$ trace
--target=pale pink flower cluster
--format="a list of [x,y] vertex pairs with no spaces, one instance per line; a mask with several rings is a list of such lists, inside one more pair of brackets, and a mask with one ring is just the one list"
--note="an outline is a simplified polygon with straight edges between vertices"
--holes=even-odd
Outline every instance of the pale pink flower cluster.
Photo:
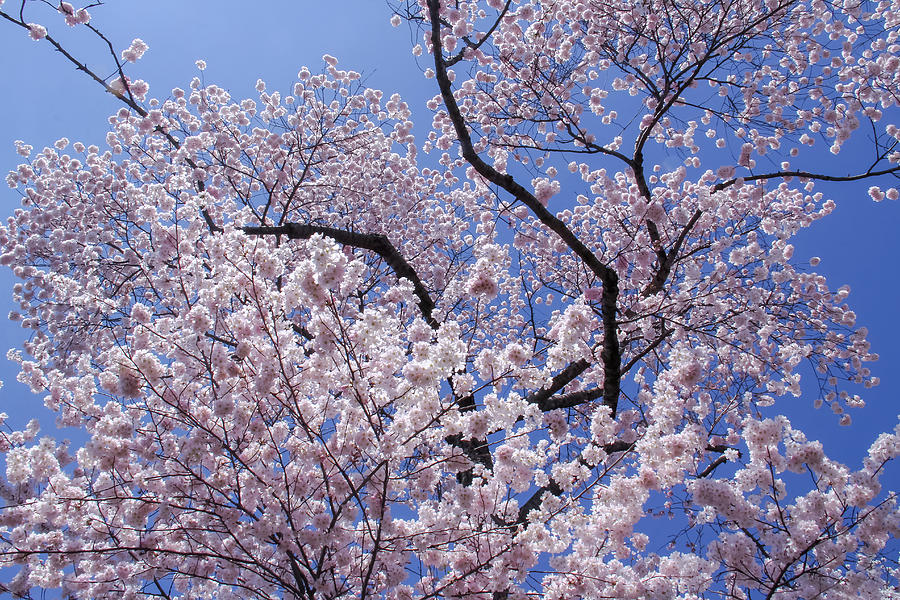
[[559,193],[560,189],[560,184],[558,180],[551,180],[547,178],[538,178],[532,181],[535,197],[540,204],[547,206],[550,198]]
[[521,366],[529,360],[530,354],[525,347],[520,344],[516,343],[506,347],[506,357],[509,362],[516,366]]
[[47,36],[47,29],[43,26],[39,24],[35,23],[28,23],[29,35],[33,41],[37,41],[41,40]]
[[476,270],[470,278],[466,285],[468,293],[474,296],[484,296],[489,300],[494,298],[499,293],[499,287],[496,281],[490,272],[484,269],[476,269]]
[[91,19],[90,15],[85,8],[77,9],[69,2],[62,1],[59,6],[58,11],[65,16],[65,21],[67,25],[71,27],[80,24],[87,24]]
[[129,47],[121,52],[122,59],[131,62],[137,62],[149,48],[145,42],[139,38],[135,38],[131,43]]
[[588,306],[580,303],[569,305],[561,315],[557,315],[547,335],[557,343],[548,350],[548,368],[557,369],[589,353],[588,341],[595,335],[597,330],[595,318]]

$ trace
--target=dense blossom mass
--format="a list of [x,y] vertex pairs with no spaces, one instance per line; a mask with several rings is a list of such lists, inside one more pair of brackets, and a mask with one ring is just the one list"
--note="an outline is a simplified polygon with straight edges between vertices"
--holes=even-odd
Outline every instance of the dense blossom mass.
[[[39,435],[37,424],[0,434],[6,472],[0,487],[0,575],[5,590],[25,597],[58,587],[70,598],[295,598],[792,599],[896,598],[897,495],[879,483],[900,451],[900,427],[876,437],[860,467],[841,465],[778,410],[802,391],[846,426],[876,379],[865,364],[876,359],[841,289],[793,255],[792,236],[835,208],[817,182],[867,180],[873,200],[898,199],[892,176],[900,172],[900,5],[894,0],[603,0],[413,0],[393,4],[393,25],[409,24],[421,42],[413,48],[434,84],[432,129],[417,143],[409,106],[400,98],[369,88],[328,54],[321,70],[302,68],[292,88],[278,93],[259,80],[257,98],[238,100],[199,79],[159,100],[123,70],[149,49],[139,38],[113,57],[118,76],[96,80],[123,101],[102,146],[60,141],[43,151],[18,143],[25,162],[6,178],[23,203],[0,229],[1,263],[14,271],[18,319],[31,336],[18,356],[23,380],[68,427],[83,428],[87,441],[76,449]],[[7,2],[0,15],[38,42],[62,48],[52,32],[67,25],[103,37],[86,10],[65,2],[39,26]],[[832,173],[821,149],[846,157]]]

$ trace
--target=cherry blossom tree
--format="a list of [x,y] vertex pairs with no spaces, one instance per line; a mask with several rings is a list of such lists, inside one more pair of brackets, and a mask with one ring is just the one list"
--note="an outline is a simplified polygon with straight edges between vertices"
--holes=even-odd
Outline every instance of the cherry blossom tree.
[[[0,18],[58,51],[123,102],[102,146],[62,141],[41,151],[19,144],[25,162],[7,177],[23,204],[0,230],[1,263],[14,270],[18,320],[31,336],[19,355],[21,377],[58,416],[59,425],[84,429],[87,441],[77,449],[38,434],[37,423],[0,434],[5,463],[0,514],[0,558],[5,590],[22,597],[54,587],[70,598],[738,598],[746,599],[891,598],[898,581],[895,540],[900,523],[896,494],[879,483],[900,450],[900,427],[876,437],[860,467],[845,467],[778,410],[804,390],[846,426],[876,379],[864,364],[876,358],[846,301],[849,289],[832,289],[823,275],[793,259],[792,237],[836,206],[816,184],[871,180],[871,199],[897,199],[900,168],[900,5],[894,2],[799,0],[604,0],[421,0],[394,3],[393,25],[407,23],[422,41],[414,47],[434,85],[432,130],[417,143],[407,103],[372,89],[326,54],[322,70],[304,68],[286,93],[257,82],[258,98],[239,100],[198,78],[158,100],[125,69],[148,49],[140,39],[117,53],[83,7],[59,3],[60,22],[30,23],[25,2],[0,5]],[[116,75],[104,79],[52,36],[62,21],[108,43]],[[822,170],[822,145],[843,157],[840,170]]]

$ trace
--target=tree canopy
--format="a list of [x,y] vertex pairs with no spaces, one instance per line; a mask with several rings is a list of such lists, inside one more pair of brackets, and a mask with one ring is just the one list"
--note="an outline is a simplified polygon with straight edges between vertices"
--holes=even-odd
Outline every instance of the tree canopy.
[[[859,467],[844,466],[780,408],[804,392],[845,426],[877,380],[866,364],[876,358],[842,288],[794,257],[793,237],[835,209],[821,183],[868,181],[871,200],[897,200],[900,168],[900,6],[895,2],[796,0],[603,0],[394,1],[392,25],[408,25],[433,90],[431,128],[423,135],[411,123],[410,99],[368,88],[360,75],[326,54],[321,67],[301,68],[291,89],[274,92],[260,79],[255,98],[239,99],[198,77],[159,99],[131,71],[148,47],[138,38],[123,50],[109,44],[112,78],[90,67],[53,34],[55,27],[73,27],[109,43],[90,16],[103,7],[61,3],[32,23],[43,3],[0,2],[6,26],[51,46],[121,102],[103,144],[60,140],[52,148],[17,147],[26,161],[6,178],[23,204],[0,230],[0,262],[17,276],[15,317],[31,335],[18,356],[21,375],[65,426],[81,428],[87,440],[76,448],[38,434],[37,423],[1,432],[0,577],[4,590],[25,598],[56,587],[70,598],[187,598],[794,599],[891,598],[898,583],[896,494],[880,484],[900,450],[900,428],[887,423]],[[822,149],[846,158],[839,171],[821,159]]]

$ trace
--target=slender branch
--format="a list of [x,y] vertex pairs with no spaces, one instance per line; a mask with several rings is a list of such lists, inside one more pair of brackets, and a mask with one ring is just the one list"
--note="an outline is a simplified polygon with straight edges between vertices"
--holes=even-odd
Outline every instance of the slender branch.
[[466,49],[474,51],[481,47],[491,36],[503,19],[511,6],[512,0],[507,0],[503,8],[497,18],[495,22],[487,32],[482,37],[478,42],[473,42],[467,37],[462,38],[466,46],[455,56],[446,62],[447,66],[452,66],[463,60]]
[[432,23],[431,35],[437,79],[442,97],[460,143],[463,156],[481,176],[504,189],[530,208],[543,224],[560,236],[566,243],[604,283],[608,279],[617,279],[615,272],[600,261],[563,222],[549,212],[537,199],[534,195],[522,186],[510,175],[501,173],[486,163],[476,152],[469,131],[453,94],[446,64],[442,57],[442,50],[439,19],[439,0],[427,0]]
[[631,358],[631,360],[623,366],[622,371],[623,374],[628,372],[637,362],[660,345],[660,344],[668,335],[672,333],[672,330],[663,330],[659,336],[651,342],[648,346]]
[[[122,65],[116,57],[113,46],[109,39],[93,26],[89,26],[89,29],[102,39],[107,45],[112,55],[124,89],[127,95],[111,86],[84,63],[78,60],[70,53],[54,38],[48,34],[43,38],[79,70],[83,72],[143,118],[149,115],[148,111],[134,100],[124,74]],[[15,19],[0,9],[0,17],[18,26],[30,31],[30,27],[24,20],[21,9],[19,19]],[[164,136],[169,143],[177,150],[181,147],[181,142],[161,126],[157,125],[154,130]],[[224,231],[214,223],[204,207],[201,211],[210,231],[214,233]],[[185,162],[193,169],[197,169],[198,165],[189,157],[185,157]],[[202,181],[197,181],[195,185],[198,191],[203,192],[206,184]],[[21,6],[24,10],[24,1]]]
[[720,183],[713,186],[712,191],[715,192],[726,189],[739,182],[743,183],[778,178],[795,177],[807,179],[836,182],[850,182],[883,175],[896,173],[900,173],[900,165],[894,167],[877,171],[870,170],[856,175],[838,176],[819,174],[796,170],[792,171],[780,171],[771,173],[741,177],[736,177]]
[[205,337],[221,343],[229,347],[233,348],[238,345],[236,341],[226,339],[216,335],[212,333],[206,332]]
[[[661,244],[657,250],[657,254],[659,258],[659,265],[652,281],[642,290],[641,295],[645,297],[650,296],[662,290],[678,257],[681,248],[688,235],[702,215],[702,211],[698,209],[694,213],[689,221],[684,227],[675,243],[669,251],[662,250]],[[648,229],[651,233],[651,238],[659,239],[659,235],[654,222],[648,219],[647,224]],[[655,239],[654,243],[659,243]]]
[[[148,116],[148,112],[131,98],[126,96],[120,91],[116,90],[109,85],[104,79],[100,77],[85,64],[81,62],[71,54],[54,38],[48,34],[43,38],[49,43],[70,62],[75,65],[76,69],[85,73],[104,88],[107,92],[118,98],[137,113],[143,117]],[[0,18],[3,18],[12,23],[30,31],[30,27],[22,18],[18,19],[12,17],[3,11],[0,11]],[[123,85],[127,85],[122,75]],[[116,69],[121,73],[121,67]]]

